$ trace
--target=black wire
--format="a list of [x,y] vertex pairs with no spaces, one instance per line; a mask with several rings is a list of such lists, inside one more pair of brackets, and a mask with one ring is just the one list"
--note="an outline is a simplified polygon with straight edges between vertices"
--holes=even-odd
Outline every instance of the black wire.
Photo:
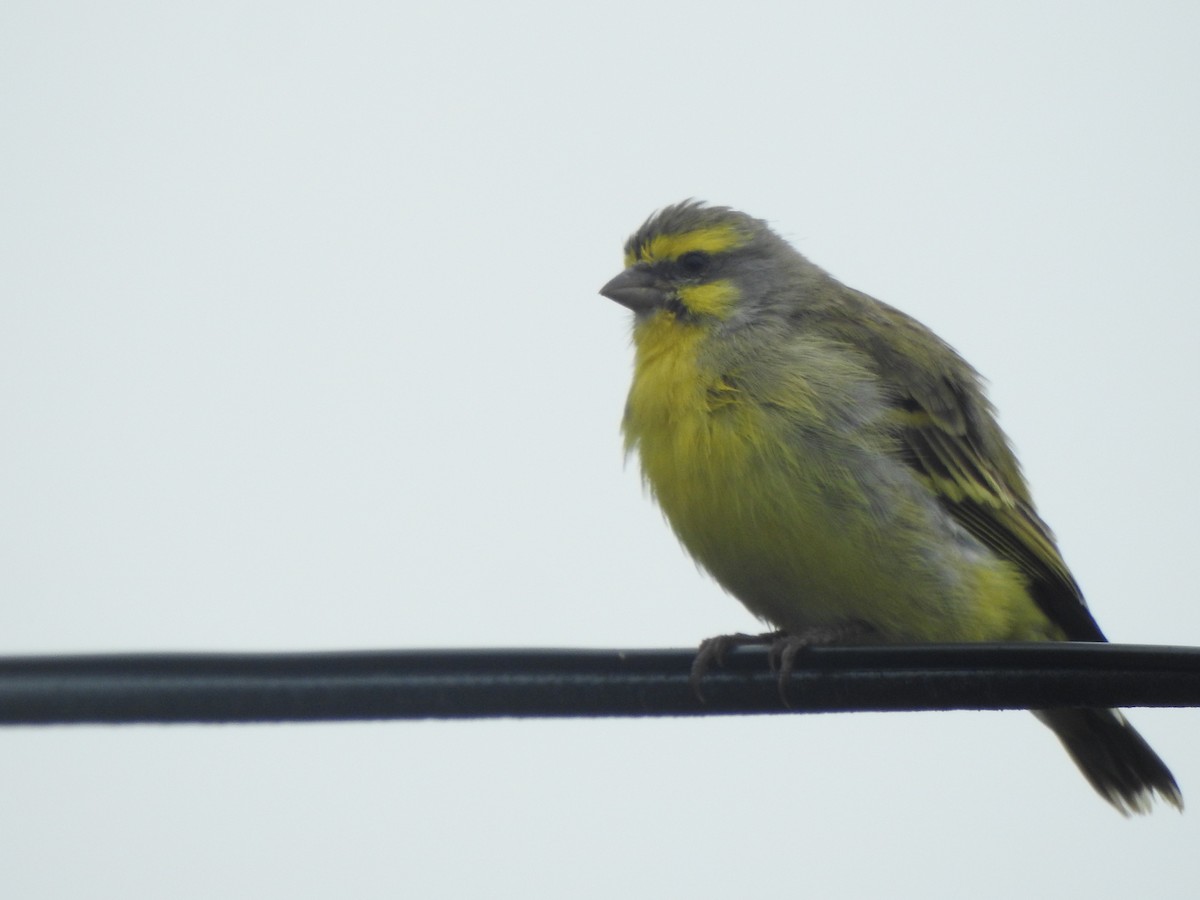
[[461,650],[256,654],[155,654],[0,658],[0,724],[288,722],[333,720],[702,715],[751,713],[1039,708],[1058,706],[1200,706],[1200,648],[1140,647],[1083,643],[814,648],[800,653],[788,689],[790,706],[784,706],[762,647],[741,647],[731,651],[724,666],[710,669],[702,681],[703,703],[688,683],[695,650]]

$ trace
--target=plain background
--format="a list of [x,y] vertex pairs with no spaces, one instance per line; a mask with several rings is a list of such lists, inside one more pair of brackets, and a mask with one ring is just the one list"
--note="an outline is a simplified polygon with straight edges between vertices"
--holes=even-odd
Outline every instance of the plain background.
[[[595,293],[619,269],[623,239],[655,208],[693,195],[762,216],[834,275],[918,316],[984,372],[1046,516],[1110,638],[1119,642],[1200,645],[1196,596],[1200,195],[1200,12],[1190,3],[448,4],[420,11],[395,4],[4,4],[0,9],[0,598],[0,653],[495,646],[680,647],[757,624],[688,561],[621,456],[617,427],[629,376],[628,313]],[[281,897],[1196,896],[1200,823],[1194,812],[1124,821],[1093,794],[1050,735],[1026,714],[955,713],[632,721],[15,729],[0,732],[0,882],[11,897]],[[1200,805],[1200,718],[1194,710],[1136,710],[1131,716],[1173,768],[1191,804]]]

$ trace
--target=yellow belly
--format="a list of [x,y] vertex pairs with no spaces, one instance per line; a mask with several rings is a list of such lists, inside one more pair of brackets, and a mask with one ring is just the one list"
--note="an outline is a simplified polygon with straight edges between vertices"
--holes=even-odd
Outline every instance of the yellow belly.
[[[1042,639],[1052,636],[1045,619],[1030,598],[1025,581],[1011,566],[972,548],[969,539],[954,547],[953,527],[902,470],[848,435],[825,434],[815,428],[810,439],[788,425],[792,420],[744,395],[719,369],[701,366],[704,335],[698,328],[686,329],[660,318],[638,335],[638,358],[624,423],[627,446],[639,453],[643,476],[686,549],[727,589],[759,617],[786,631],[855,619],[871,624],[884,640],[935,640]],[[789,381],[791,410],[820,419],[820,400],[800,377]],[[880,503],[880,488],[886,488],[886,502]]]

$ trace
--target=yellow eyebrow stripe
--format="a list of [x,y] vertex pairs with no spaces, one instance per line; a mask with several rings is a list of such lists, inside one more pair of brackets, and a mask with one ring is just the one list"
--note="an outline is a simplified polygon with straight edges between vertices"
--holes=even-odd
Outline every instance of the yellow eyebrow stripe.
[[727,225],[702,228],[679,234],[659,234],[642,243],[639,247],[633,248],[626,256],[626,267],[638,261],[654,262],[675,260],[687,252],[700,251],[715,254],[730,250],[745,244],[749,238],[744,232]]

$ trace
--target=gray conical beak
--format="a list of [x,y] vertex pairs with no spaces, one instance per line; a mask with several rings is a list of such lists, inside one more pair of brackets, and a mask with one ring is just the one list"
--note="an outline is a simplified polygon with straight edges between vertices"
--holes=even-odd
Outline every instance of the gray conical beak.
[[631,268],[625,270],[607,283],[599,290],[600,294],[636,312],[646,312],[663,305],[667,298],[666,292],[656,285],[654,275],[645,269]]

